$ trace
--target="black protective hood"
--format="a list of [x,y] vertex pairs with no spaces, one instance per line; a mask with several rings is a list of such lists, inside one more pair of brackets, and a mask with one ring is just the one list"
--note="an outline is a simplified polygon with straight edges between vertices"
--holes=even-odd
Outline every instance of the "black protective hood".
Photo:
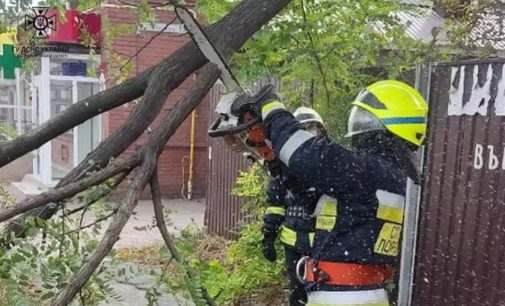
[[420,174],[416,166],[415,159],[415,152],[417,148],[403,140],[386,131],[372,131],[355,135],[351,137],[351,145],[355,151],[361,154],[365,154],[378,155],[397,164],[401,168],[405,175],[412,179],[416,184],[420,184]]

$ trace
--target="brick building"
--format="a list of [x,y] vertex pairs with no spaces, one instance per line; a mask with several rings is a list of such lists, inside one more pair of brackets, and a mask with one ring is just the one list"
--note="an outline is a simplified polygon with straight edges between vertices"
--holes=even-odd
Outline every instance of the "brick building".
[[[187,191],[187,182],[189,174],[191,135],[191,116],[181,126],[168,143],[160,160],[159,166],[160,182],[163,194],[169,197],[180,197],[183,189]],[[206,191],[208,162],[207,153],[207,135],[209,108],[206,100],[196,109],[195,124],[194,153],[193,197],[203,197]],[[135,73],[139,73],[157,63],[187,42],[189,38],[185,35],[181,37],[182,25],[175,22],[167,28],[165,32],[150,42],[148,47],[137,55],[133,60]],[[118,37],[114,43],[114,51],[131,57],[167,24],[175,18],[175,13],[166,9],[156,9],[157,19],[155,26],[146,25],[143,35],[131,35]],[[134,9],[111,3],[102,5],[103,15],[107,17],[111,24],[129,24],[134,25],[137,17]],[[103,133],[107,135],[119,128],[133,108],[131,103],[113,110],[104,115],[103,121],[104,125]],[[173,91],[167,100],[163,113],[167,112],[176,101],[185,95],[191,84],[191,76],[180,87]],[[146,140],[144,136],[129,150],[134,150]],[[108,61],[103,57],[103,63]]]

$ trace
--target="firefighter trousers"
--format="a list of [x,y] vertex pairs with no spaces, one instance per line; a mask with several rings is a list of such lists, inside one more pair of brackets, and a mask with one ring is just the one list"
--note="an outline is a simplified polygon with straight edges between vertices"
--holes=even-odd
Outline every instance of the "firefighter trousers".
[[296,273],[296,266],[299,260],[303,255],[298,252],[296,248],[288,246],[285,246],[285,258],[286,270],[288,275],[289,281],[289,288],[290,292],[289,299],[289,306],[299,306],[306,305],[307,299],[307,295],[304,286],[298,279]]

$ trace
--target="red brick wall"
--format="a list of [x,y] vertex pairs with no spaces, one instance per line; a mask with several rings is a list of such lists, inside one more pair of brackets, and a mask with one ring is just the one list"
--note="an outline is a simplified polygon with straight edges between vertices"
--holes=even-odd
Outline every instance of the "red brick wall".
[[[160,159],[159,167],[160,181],[163,195],[168,197],[177,198],[181,197],[181,191],[183,184],[187,184],[189,172],[190,137],[191,117],[188,117],[169,141]],[[197,109],[194,170],[193,181],[193,197],[204,197],[206,192],[208,164],[207,141],[208,114],[209,109],[207,98]],[[177,37],[179,33],[163,33],[152,41],[149,45],[132,60],[134,66],[132,76],[154,65],[176,50],[188,41],[189,37]],[[144,32],[143,36],[134,35],[120,36],[114,42],[114,51],[126,56],[133,56],[157,32]],[[135,107],[133,102],[110,111],[104,118],[104,136],[109,135],[119,128],[125,121],[129,114]],[[107,16],[111,24],[135,24],[135,11],[130,8],[113,6],[105,6],[102,13]],[[190,85],[193,77],[191,77],[169,95],[160,118],[173,106],[178,99],[184,96]],[[174,17],[174,13],[166,10],[157,10],[158,22],[170,22]],[[146,142],[145,134],[127,151],[131,152]],[[151,128],[156,128],[159,122],[155,122]],[[104,55],[103,62],[108,63]]]

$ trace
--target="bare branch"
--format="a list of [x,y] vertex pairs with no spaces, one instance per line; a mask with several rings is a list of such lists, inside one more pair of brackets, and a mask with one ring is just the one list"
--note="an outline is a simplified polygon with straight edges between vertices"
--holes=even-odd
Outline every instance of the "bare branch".
[[[197,282],[199,286],[202,290],[203,297],[199,296],[193,296],[193,300],[197,301],[204,298],[208,305],[213,306],[217,305],[215,303],[201,283],[195,280],[196,278],[194,274],[188,265],[184,261],[182,257],[179,253],[175,244],[167,228],[164,218],[160,187],[157,172],[155,171],[151,179],[150,183],[153,203],[156,222],[158,228],[169,251],[172,256],[176,261],[183,269],[186,274],[186,277],[193,282]],[[190,291],[191,294],[198,294],[190,290]]]
[[164,241],[172,257],[179,263],[182,261],[182,258],[178,251],[172,238],[168,230],[164,217],[162,204],[160,187],[159,183],[158,174],[154,172],[150,182],[151,191],[155,217],[157,226]]
[[171,21],[167,23],[164,27],[150,38],[140,49],[136,51],[136,53],[128,58],[128,60],[118,69],[121,71],[130,63],[132,59],[138,56],[147,46],[151,44],[153,40],[160,36],[168,27],[169,26],[174,23],[177,18],[178,17],[174,17]]
[[310,52],[316,63],[318,69],[322,78],[323,84],[324,90],[325,88],[326,100],[327,106],[329,106],[331,102],[331,96],[328,84],[327,76],[324,70],[321,58],[317,52],[312,34],[311,35],[310,29],[307,28],[307,18],[304,0],[300,0],[301,2],[301,9],[304,22],[304,30],[311,45]]
[[107,184],[107,189],[97,196],[90,201],[79,207],[68,211],[66,212],[65,216],[70,216],[83,210],[86,209],[101,199],[102,199],[108,195],[125,179],[128,174],[128,172],[124,172],[119,174],[116,178],[114,178],[112,183],[111,184]]
[[89,228],[98,224],[106,220],[107,220],[113,216],[117,213],[117,209],[116,209],[104,216],[97,219],[91,223],[84,225],[79,226],[79,228],[66,232],[65,235],[67,235],[73,233],[78,232],[84,229]]
[[76,194],[93,186],[95,186],[101,183],[107,179],[123,172],[128,171],[134,167],[139,163],[139,159],[137,155],[135,155],[126,160],[117,161],[113,163],[108,167],[92,176],[86,178],[74,183],[69,184],[64,187],[52,189],[39,195],[29,197],[15,205],[0,212],[0,223],[22,213],[51,202],[57,201],[74,196]]
[[129,219],[138,202],[140,196],[152,175],[155,170],[156,158],[155,154],[149,154],[144,156],[141,166],[137,170],[131,183],[126,196],[125,205],[121,205],[105,233],[97,248],[78,272],[73,275],[66,286],[58,295],[52,303],[53,306],[68,306],[75,296],[88,280],[103,260],[111,250],[113,246],[117,241],[122,230]]

